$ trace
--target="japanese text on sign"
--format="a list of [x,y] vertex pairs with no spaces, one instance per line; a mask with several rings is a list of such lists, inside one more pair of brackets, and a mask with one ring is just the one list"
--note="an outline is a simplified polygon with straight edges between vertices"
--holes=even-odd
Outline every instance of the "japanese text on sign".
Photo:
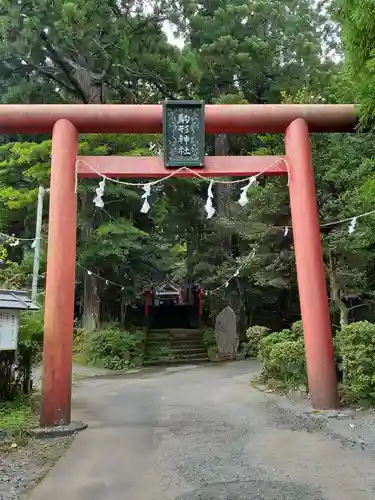
[[172,106],[166,107],[164,129],[164,142],[165,159],[167,166],[179,166],[184,165],[189,166],[202,166],[204,154],[204,124],[201,104],[181,104],[177,100]]

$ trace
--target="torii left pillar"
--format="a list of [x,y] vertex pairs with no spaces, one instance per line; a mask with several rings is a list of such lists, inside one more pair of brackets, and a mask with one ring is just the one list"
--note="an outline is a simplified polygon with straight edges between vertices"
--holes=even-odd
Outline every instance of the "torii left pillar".
[[72,343],[73,338],[75,278],[76,244],[76,171],[75,167],[78,147],[78,132],[74,125],[66,120],[58,120],[53,126],[50,195],[47,276],[46,290],[44,334],[42,405],[40,421],[41,426],[53,426],[70,424],[71,415]]

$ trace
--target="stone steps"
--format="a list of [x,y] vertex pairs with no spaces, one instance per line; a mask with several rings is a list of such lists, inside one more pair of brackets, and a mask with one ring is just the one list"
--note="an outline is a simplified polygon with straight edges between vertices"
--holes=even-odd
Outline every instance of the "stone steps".
[[149,330],[147,333],[148,337],[164,337],[185,338],[202,338],[202,331],[194,329],[176,329],[166,330]]
[[[179,346],[181,345],[169,345],[171,344],[167,345],[169,351],[176,354],[197,353],[202,353],[202,352],[206,353],[206,349],[204,345],[197,344],[187,345]],[[149,349],[149,350],[156,349],[161,345],[158,343],[150,343],[146,344]]]
[[148,337],[146,341],[150,344],[159,344],[163,342],[170,343],[168,344],[174,345],[185,346],[187,347],[197,345],[202,345],[202,339],[200,338],[186,339],[178,339],[166,337],[156,338],[158,337]]
[[208,361],[207,351],[203,343],[203,331],[195,329],[162,329],[158,330],[150,330],[147,334],[145,360],[145,364],[149,365],[154,364],[162,364],[201,362]]
[[144,362],[145,367],[146,366],[161,365],[173,365],[192,364],[207,363],[209,360],[207,354],[204,358],[202,357],[196,358],[192,357],[181,359],[183,358],[180,358],[176,360],[172,360],[168,358],[164,359],[161,358],[152,360],[146,358]]

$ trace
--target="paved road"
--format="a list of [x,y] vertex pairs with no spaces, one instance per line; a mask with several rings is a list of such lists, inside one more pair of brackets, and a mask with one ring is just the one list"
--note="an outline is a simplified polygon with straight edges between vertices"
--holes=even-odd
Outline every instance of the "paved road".
[[87,380],[75,391],[75,418],[86,420],[90,428],[78,435],[71,448],[30,496],[30,500],[246,500],[250,499],[279,500],[375,500],[375,455],[371,449],[362,449],[335,435],[301,412],[298,407],[285,402],[285,398],[256,391],[248,384],[257,365],[250,362],[241,362],[220,366],[206,366],[177,371],[148,372],[125,378],[100,378]]
[[[109,370],[80,364],[74,362],[72,368],[73,378],[73,382],[78,379],[86,378],[104,375],[108,375],[113,372]],[[33,369],[32,375],[34,388],[41,386],[42,380],[42,374],[43,368],[41,364]]]

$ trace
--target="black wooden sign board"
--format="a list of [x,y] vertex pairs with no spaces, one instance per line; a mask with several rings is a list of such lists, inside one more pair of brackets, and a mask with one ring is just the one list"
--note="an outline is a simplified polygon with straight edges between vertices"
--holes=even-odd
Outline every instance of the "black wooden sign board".
[[184,166],[195,168],[204,166],[205,140],[204,109],[204,101],[167,100],[164,102],[163,115],[164,159],[166,168],[179,168]]

